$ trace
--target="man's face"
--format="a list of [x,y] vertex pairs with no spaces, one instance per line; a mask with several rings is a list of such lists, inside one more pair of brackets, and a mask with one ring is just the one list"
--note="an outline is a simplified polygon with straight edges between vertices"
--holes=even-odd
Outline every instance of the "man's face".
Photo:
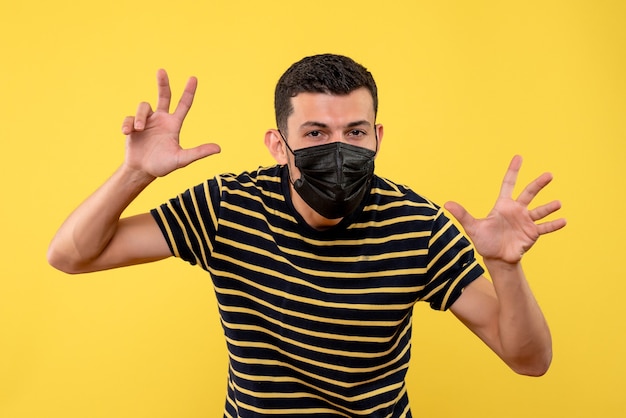
[[[377,151],[376,131],[378,135],[378,140],[382,139],[382,126],[376,126],[373,105],[373,100],[369,91],[365,88],[360,88],[346,95],[333,95],[321,93],[301,93],[292,98],[293,111],[287,120],[288,130],[287,141],[292,150],[330,143],[339,141]],[[300,178],[300,172],[293,162],[293,156],[290,156],[288,165],[293,180]],[[285,148],[286,153],[290,152]]]

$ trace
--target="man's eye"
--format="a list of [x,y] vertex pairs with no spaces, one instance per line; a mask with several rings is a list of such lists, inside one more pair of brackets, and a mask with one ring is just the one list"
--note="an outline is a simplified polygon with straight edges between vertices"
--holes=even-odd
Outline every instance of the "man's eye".
[[307,134],[307,135],[312,137],[316,137],[321,136],[322,133],[319,131],[312,131]]
[[355,130],[350,131],[350,136],[356,137],[361,136],[362,136],[366,135],[364,131],[355,129]]

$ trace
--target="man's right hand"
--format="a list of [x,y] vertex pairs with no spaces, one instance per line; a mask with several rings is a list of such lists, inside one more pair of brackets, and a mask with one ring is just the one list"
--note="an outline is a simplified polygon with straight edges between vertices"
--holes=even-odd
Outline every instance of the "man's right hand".
[[193,162],[213,154],[220,152],[220,147],[216,144],[207,143],[190,149],[183,149],[180,145],[179,137],[183,122],[192,105],[197,85],[197,78],[191,77],[188,81],[174,113],[169,113],[171,98],[171,91],[167,74],[162,68],[157,74],[158,96],[156,110],[153,110],[150,104],[146,102],[140,103],[135,116],[126,117],[122,126],[122,131],[126,136],[126,155],[125,164],[128,168],[142,173],[153,178],[164,176],[177,169],[184,167]]
[[197,83],[195,78],[190,78],[174,113],[169,113],[171,94],[168,78],[165,70],[159,70],[157,75],[159,96],[155,112],[148,103],[140,103],[136,115],[125,118],[122,128],[123,133],[127,135],[127,147],[125,162],[109,179],[72,212],[58,230],[49,247],[48,256],[49,263],[57,269],[70,273],[81,273],[155,261],[172,255],[157,224],[149,212],[119,220],[123,211],[155,177],[164,176],[201,158],[220,152],[219,146],[215,144],[205,144],[189,149],[182,149],[179,143],[180,130],[193,101]]

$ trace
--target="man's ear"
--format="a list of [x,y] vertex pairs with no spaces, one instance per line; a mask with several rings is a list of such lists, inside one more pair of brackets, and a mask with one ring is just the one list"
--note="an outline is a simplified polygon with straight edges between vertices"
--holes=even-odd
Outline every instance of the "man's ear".
[[377,138],[377,156],[379,151],[380,152],[382,142],[384,134],[384,129],[382,124],[376,124],[375,127]]
[[266,132],[264,142],[270,153],[279,165],[284,165],[288,163],[287,153],[286,148],[280,133],[277,129],[271,129]]

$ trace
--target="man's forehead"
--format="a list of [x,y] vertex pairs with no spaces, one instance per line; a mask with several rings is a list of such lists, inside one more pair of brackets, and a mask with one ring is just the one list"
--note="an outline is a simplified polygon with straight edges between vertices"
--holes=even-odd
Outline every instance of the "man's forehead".
[[291,102],[293,109],[292,115],[296,113],[304,112],[308,113],[321,112],[369,112],[374,113],[373,99],[369,91],[365,88],[361,88],[344,95],[310,92],[303,92],[291,98]]
[[339,94],[328,92],[312,92],[306,91],[300,92],[291,97],[292,102],[294,99],[311,98],[319,97],[322,98],[340,98],[357,97],[363,101],[367,97],[372,104],[373,102],[373,98],[371,92],[365,87],[360,87],[344,94]]

